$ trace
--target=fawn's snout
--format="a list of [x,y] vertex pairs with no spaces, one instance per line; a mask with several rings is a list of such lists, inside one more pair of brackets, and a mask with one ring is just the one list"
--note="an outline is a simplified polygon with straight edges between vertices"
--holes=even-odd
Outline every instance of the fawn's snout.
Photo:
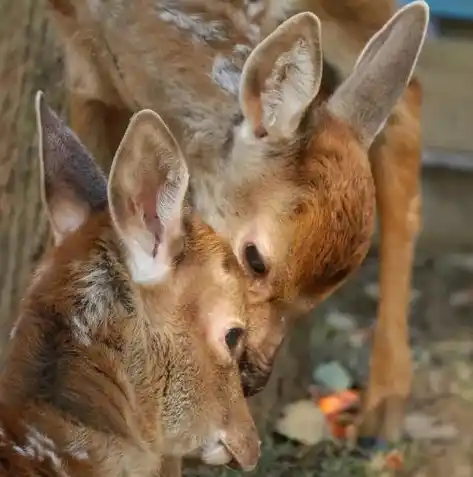
[[255,425],[248,410],[246,403],[242,399],[236,402],[232,410],[233,415],[229,417],[229,424],[226,429],[218,432],[213,440],[208,441],[203,447],[201,457],[204,462],[210,465],[228,465],[233,468],[245,471],[252,471],[256,466],[260,456],[260,439]]

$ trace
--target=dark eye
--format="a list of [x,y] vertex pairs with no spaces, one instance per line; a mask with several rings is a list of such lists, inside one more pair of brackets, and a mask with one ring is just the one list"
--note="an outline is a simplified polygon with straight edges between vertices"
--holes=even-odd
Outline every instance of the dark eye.
[[231,328],[227,333],[225,337],[226,344],[230,351],[232,351],[236,348],[240,341],[244,333],[244,331],[242,328],[238,328],[234,327],[236,328]]
[[256,274],[261,276],[266,274],[267,270],[263,260],[257,248],[254,244],[246,244],[244,251],[245,259],[248,265],[252,271]]

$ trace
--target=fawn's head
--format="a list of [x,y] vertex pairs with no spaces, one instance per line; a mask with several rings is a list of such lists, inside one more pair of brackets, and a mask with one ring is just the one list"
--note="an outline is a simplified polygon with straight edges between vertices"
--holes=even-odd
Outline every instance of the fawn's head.
[[280,316],[288,319],[308,311],[338,287],[360,266],[369,248],[374,225],[374,189],[367,151],[382,128],[409,81],[424,40],[428,19],[428,8],[424,2],[416,1],[403,8],[368,42],[349,77],[327,98],[321,98],[322,58],[320,22],[316,16],[308,12],[297,14],[285,21],[254,49],[243,67],[239,95],[243,119],[235,126],[230,153],[232,157],[228,202],[235,205],[229,207],[222,229],[229,236],[240,263],[252,278],[252,300],[256,303],[270,302],[275,312],[272,319],[254,326],[259,331],[251,333],[241,365],[246,394],[251,394],[259,390],[269,375],[275,352],[285,332]]
[[[204,450],[204,460],[218,463],[229,458],[226,449],[238,465],[245,469],[253,468],[259,456],[259,440],[244,398],[237,364],[242,351],[251,310],[247,302],[247,283],[229,244],[223,241],[186,206],[188,175],[185,160],[174,138],[158,115],[146,109],[132,118],[114,159],[108,183],[78,139],[47,106],[39,93],[37,99],[37,113],[39,121],[43,199],[53,232],[55,245],[46,260],[31,293],[43,304],[48,302],[70,325],[71,335],[64,347],[73,347],[84,362],[92,356],[100,357],[94,368],[102,366],[103,346],[110,346],[114,351],[112,363],[133,392],[135,405],[126,422],[133,422],[135,413],[141,423],[136,432],[146,441],[159,436],[159,450],[165,454],[182,455],[200,448]],[[79,373],[71,376],[79,396],[88,391]],[[113,408],[113,391],[103,392],[103,409]]]

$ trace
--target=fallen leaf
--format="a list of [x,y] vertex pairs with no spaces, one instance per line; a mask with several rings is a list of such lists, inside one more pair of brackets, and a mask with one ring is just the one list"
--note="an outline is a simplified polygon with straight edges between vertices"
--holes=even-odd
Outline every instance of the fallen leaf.
[[328,416],[341,413],[358,406],[360,401],[358,392],[350,390],[346,390],[326,396],[319,399],[318,404],[323,413]]
[[290,439],[301,443],[307,446],[312,446],[325,439],[330,438],[330,429],[323,413],[313,401],[309,400],[301,400],[289,404],[284,408],[282,417],[276,422],[275,427],[276,432]]

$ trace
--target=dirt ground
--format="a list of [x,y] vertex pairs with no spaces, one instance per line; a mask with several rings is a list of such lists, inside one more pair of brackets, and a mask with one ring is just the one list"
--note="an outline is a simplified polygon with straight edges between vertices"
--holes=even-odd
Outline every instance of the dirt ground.
[[[411,333],[416,367],[413,392],[408,414],[406,463],[402,475],[417,477],[472,477],[473,470],[473,248],[460,251],[453,238],[435,249],[435,255],[421,247],[417,256],[411,317]],[[0,1],[0,270],[0,317],[5,337],[30,273],[31,265],[40,255],[47,229],[39,204],[38,174],[35,154],[36,138],[33,111],[34,92],[39,88],[43,89],[52,105],[64,113],[61,57],[54,40],[54,32],[44,21],[43,2],[39,0]],[[366,377],[369,352],[369,329],[376,315],[377,294],[376,286],[377,258],[375,249],[354,279],[321,307],[295,331],[281,355],[274,378],[266,391],[254,401],[254,410],[271,415],[264,433],[264,455],[255,476],[301,476],[340,477],[374,475],[370,468],[345,453],[341,455],[326,443],[310,448],[302,448],[275,438],[271,432],[283,396],[285,401],[306,397],[313,369],[331,359],[343,366],[356,381],[363,383]],[[201,469],[185,471],[188,476],[235,476],[234,471]],[[426,209],[431,211],[437,224],[435,201],[442,202],[442,192],[432,200],[427,197]],[[336,315],[343,315],[345,326],[334,325]],[[447,224],[453,206],[449,205],[443,224]],[[456,183],[453,178],[448,187],[456,191]],[[464,213],[464,227],[472,228]],[[461,292],[471,286],[472,293]],[[468,185],[465,194],[472,194]]]

